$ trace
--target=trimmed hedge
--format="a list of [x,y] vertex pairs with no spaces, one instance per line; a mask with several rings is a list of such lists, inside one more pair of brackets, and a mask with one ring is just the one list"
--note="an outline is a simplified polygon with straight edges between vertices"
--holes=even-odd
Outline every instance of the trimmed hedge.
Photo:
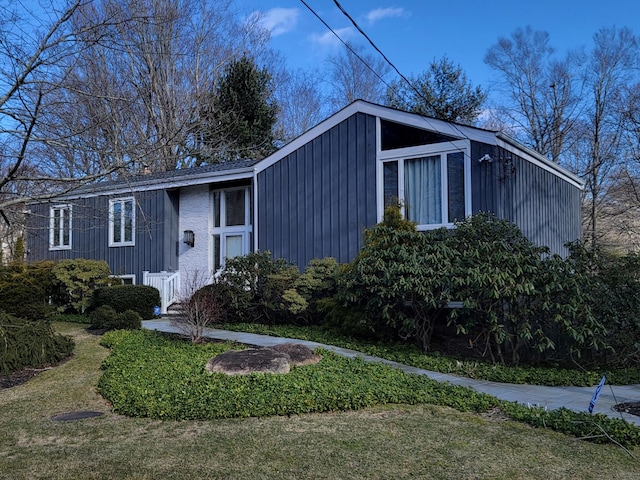
[[103,363],[104,372],[98,386],[100,393],[113,404],[114,411],[130,416],[180,420],[282,415],[357,409],[383,403],[431,404],[451,407],[458,410],[480,413],[497,407],[512,418],[535,426],[548,428],[601,443],[610,441],[603,431],[622,445],[640,445],[640,428],[619,419],[574,412],[564,409],[549,411],[504,401],[468,388],[437,382],[425,376],[407,374],[383,364],[367,363],[360,358],[348,359],[324,350],[316,351],[324,357],[319,364],[294,368],[286,375],[260,374],[229,376],[222,374],[206,374],[204,367],[208,359],[227,350],[241,347],[231,343],[214,343],[194,345],[184,341],[170,338],[156,332],[119,330],[105,334],[101,344],[112,349],[111,353]]
[[102,305],[92,312],[90,316],[91,320],[91,327],[95,329],[141,329],[141,316],[135,311],[129,310],[119,313],[114,310],[110,305]]
[[94,293],[93,302],[93,307],[96,308],[106,305],[110,306],[118,313],[122,313],[128,310],[132,310],[138,313],[143,320],[154,319],[154,306],[160,305],[160,295],[158,290],[154,287],[142,285],[117,285],[109,287],[97,289]]
[[58,363],[72,354],[74,346],[73,339],[54,333],[49,321],[30,321],[21,319],[0,311],[0,375],[5,375],[26,368],[37,368]]

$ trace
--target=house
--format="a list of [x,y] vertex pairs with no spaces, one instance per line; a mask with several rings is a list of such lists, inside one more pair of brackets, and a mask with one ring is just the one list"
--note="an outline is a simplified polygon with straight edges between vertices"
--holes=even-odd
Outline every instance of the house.
[[445,122],[357,100],[261,161],[249,160],[147,175],[90,185],[45,203],[32,204],[27,238],[28,260],[76,258],[106,259],[114,275],[126,282],[151,284],[174,293],[180,280],[196,271],[211,273],[222,267],[226,258],[263,249],[303,267],[312,259],[333,256],[343,263],[352,260],[361,247],[363,229],[380,222],[386,202],[401,200],[404,215],[417,223],[420,230],[451,226],[455,220],[484,210],[517,224],[526,236],[536,244],[548,246],[552,252],[566,254],[565,243],[580,238],[581,179],[499,132]]

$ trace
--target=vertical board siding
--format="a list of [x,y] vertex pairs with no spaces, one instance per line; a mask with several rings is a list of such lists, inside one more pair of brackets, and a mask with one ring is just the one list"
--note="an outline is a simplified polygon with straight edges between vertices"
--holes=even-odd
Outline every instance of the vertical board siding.
[[472,161],[472,204],[474,213],[485,211],[494,213],[497,217],[506,219],[516,224],[527,238],[537,245],[549,247],[551,252],[566,256],[569,252],[564,244],[581,238],[581,194],[581,190],[546,170],[523,159],[508,151],[498,148],[493,153],[484,151],[482,144],[477,144],[472,147],[472,159],[480,158],[485,153],[490,153],[494,159],[492,163]]
[[284,258],[295,263],[303,270],[311,259],[332,256],[345,263],[353,259],[361,247],[363,229],[376,224],[376,119],[372,116],[359,113],[350,117],[285,157],[258,174],[258,250],[270,250],[275,258]]
[[[61,201],[31,205],[27,235],[28,261],[73,259],[80,258],[106,260],[113,275],[135,275],[137,284],[142,282],[142,271],[147,270],[154,272],[173,269],[178,264],[174,245],[177,241],[177,206],[174,195],[173,200],[168,192],[160,190],[114,195],[112,196],[96,196],[65,202]],[[109,247],[109,200],[132,196],[136,198],[135,223],[135,246]],[[69,203],[72,207],[72,248],[68,250],[49,250],[49,209],[51,205]]]

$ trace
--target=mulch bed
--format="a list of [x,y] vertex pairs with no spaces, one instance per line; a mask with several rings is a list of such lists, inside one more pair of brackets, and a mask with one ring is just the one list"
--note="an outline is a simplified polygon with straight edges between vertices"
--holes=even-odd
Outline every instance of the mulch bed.
[[625,402],[627,403],[622,403],[614,405],[613,409],[618,412],[627,413],[636,416],[640,416],[640,402]]
[[17,386],[21,385],[25,383],[32,378],[43,371],[42,369],[25,369],[20,371],[14,372],[8,375],[0,376],[0,390]]

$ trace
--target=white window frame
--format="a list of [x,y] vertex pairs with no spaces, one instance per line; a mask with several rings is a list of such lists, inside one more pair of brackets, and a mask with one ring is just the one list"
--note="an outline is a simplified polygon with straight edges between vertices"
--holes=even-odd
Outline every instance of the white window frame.
[[[135,198],[133,197],[122,197],[124,198],[111,199],[109,202],[109,247],[134,246],[135,244],[136,205]],[[120,230],[121,238],[124,238],[125,230],[125,218],[124,214],[125,210],[124,205],[127,202],[131,202],[132,206],[131,213],[132,211],[131,220],[131,240],[129,241],[122,240],[117,243],[114,239],[114,229],[115,225],[114,218],[114,205],[119,203],[122,204]]]
[[112,275],[110,276],[111,278],[124,280],[125,279],[129,279],[131,280],[131,284],[134,285],[136,284],[136,275],[134,274],[125,274],[123,275]]
[[[53,205],[50,209],[49,250],[67,250],[71,249],[73,240],[72,235],[72,224],[73,220],[72,209],[72,205],[68,204],[61,204],[59,205]],[[64,237],[64,215],[68,215],[69,220],[68,229],[69,240],[68,244],[63,244],[62,240]],[[61,215],[58,219],[59,224],[56,226],[55,211],[60,211]]]
[[[219,254],[221,258],[217,259],[220,265],[218,271],[224,268],[226,257],[222,256],[226,249],[226,238],[230,236],[242,236],[242,254],[248,254],[251,250],[251,236],[252,232],[251,217],[251,190],[248,186],[223,189],[218,189],[211,192],[211,223],[212,227],[210,233],[211,271],[215,270],[216,259],[213,257],[215,250],[215,243],[214,236],[220,235],[220,249]],[[244,201],[245,211],[245,216],[244,225],[238,225],[226,226],[226,192],[235,192],[243,190],[245,195]],[[215,194],[220,192],[220,227],[215,227]]]
[[447,158],[448,154],[460,152],[464,154],[464,181],[465,203],[465,217],[471,216],[471,176],[470,141],[466,140],[454,141],[383,151],[378,148],[377,179],[378,222],[382,221],[384,212],[384,163],[392,161],[398,161],[398,198],[401,203],[401,213],[406,219],[405,210],[405,185],[404,178],[405,170],[404,161],[417,158],[440,155],[441,159],[440,165],[441,171],[441,197],[442,219],[447,221],[435,224],[426,224],[416,225],[419,231],[431,230],[443,227],[450,228],[454,226],[453,222],[448,221],[448,181]]

